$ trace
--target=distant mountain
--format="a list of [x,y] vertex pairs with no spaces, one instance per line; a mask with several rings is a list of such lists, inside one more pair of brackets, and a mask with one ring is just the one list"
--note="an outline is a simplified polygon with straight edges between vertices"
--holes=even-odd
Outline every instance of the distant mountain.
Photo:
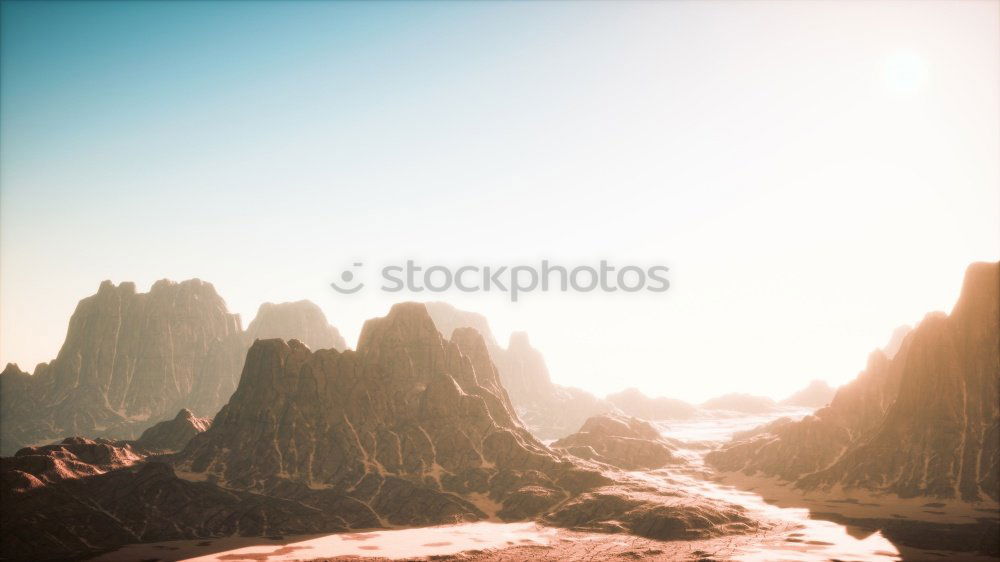
[[458,328],[473,328],[482,335],[491,359],[498,369],[501,382],[508,393],[518,415],[536,437],[543,439],[553,439],[563,437],[577,431],[586,420],[592,416],[615,411],[614,405],[580,389],[558,385],[552,382],[544,358],[540,352],[531,346],[526,333],[512,332],[507,348],[498,345],[486,319],[480,314],[460,310],[448,304],[440,302],[425,303],[427,311],[437,327],[447,339]]
[[[27,448],[1,461],[0,558],[74,558],[127,543],[234,535],[305,534],[494,519],[509,521],[531,519],[580,530],[632,534],[659,539],[694,539],[759,531],[767,526],[748,517],[743,508],[681,489],[660,487],[605,464],[596,464],[548,448],[529,433],[517,419],[482,335],[472,328],[455,328],[449,340],[441,336],[422,303],[394,305],[387,316],[366,322],[356,351],[310,350],[299,341],[258,340],[250,347],[237,390],[206,431],[199,433],[175,456],[150,456],[128,443],[78,439],[61,446]],[[653,443],[655,430],[639,422],[624,427],[628,435],[604,431],[604,458],[620,457],[619,443],[633,433]],[[74,460],[74,474],[91,474],[83,479],[46,476],[66,459]],[[651,458],[645,444],[636,442],[625,460],[643,461]],[[589,433],[599,432],[594,423],[584,427]]]
[[347,344],[337,329],[329,324],[322,310],[313,302],[306,300],[281,303],[263,303],[259,308],[256,316],[247,328],[246,333],[247,340],[251,343],[257,339],[271,339],[276,338],[287,339],[294,338],[305,344],[311,349],[336,349],[340,351],[347,349]]
[[644,470],[657,469],[670,464],[681,464],[683,460],[673,455],[676,445],[663,438],[658,430],[649,422],[635,418],[613,414],[607,414],[589,418],[578,432],[552,443],[553,449],[560,449],[578,457],[603,463],[627,470]]
[[903,325],[896,328],[891,335],[889,340],[885,347],[881,348],[883,352],[888,359],[892,359],[897,353],[901,347],[903,342],[907,335],[914,329],[908,325]]
[[836,393],[836,389],[830,386],[824,380],[812,380],[808,386],[786,398],[779,403],[782,405],[808,407],[822,407],[828,405]]
[[778,424],[747,439],[738,439],[707,457],[709,463],[723,470],[780,477],[806,489],[827,489],[838,486],[894,493],[904,497],[929,496],[973,501],[987,497],[997,501],[1000,490],[1000,404],[998,400],[1000,361],[1000,263],[974,263],[968,268],[960,296],[950,315],[931,313],[904,338],[894,358],[879,349],[870,355],[867,368],[852,382],[839,389],[830,405],[800,421]]
[[649,398],[636,388],[629,388],[618,393],[608,395],[607,400],[621,411],[628,415],[647,420],[667,420],[690,419],[696,416],[698,411],[696,407],[683,401],[664,397]]
[[777,408],[777,404],[770,398],[740,393],[730,393],[708,400],[701,404],[701,408],[708,410],[725,410],[735,412],[750,414],[756,414],[772,412]]
[[256,335],[292,337],[302,336],[319,345],[343,348],[343,340],[314,304],[303,301],[278,305],[265,304],[251,326],[252,330],[243,333],[238,315],[229,313],[224,302],[210,283],[194,279],[182,282],[156,281],[148,293],[136,293],[134,283],[124,282],[117,286],[105,280],[96,294],[81,300],[70,320],[66,339],[55,360],[38,365],[31,376],[10,364],[0,376],[0,454],[8,455],[27,445],[49,443],[71,435],[132,440],[155,423],[169,419],[184,407],[201,417],[211,417],[225,404],[238,382],[246,351]]
[[181,451],[193,437],[205,431],[211,426],[212,420],[208,418],[197,418],[190,410],[182,409],[174,419],[161,422],[144,431],[136,443],[147,449],[157,451]]

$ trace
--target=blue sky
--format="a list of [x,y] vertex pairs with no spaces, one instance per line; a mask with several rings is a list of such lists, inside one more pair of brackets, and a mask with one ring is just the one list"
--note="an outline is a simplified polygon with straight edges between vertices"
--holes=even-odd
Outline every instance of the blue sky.
[[0,359],[29,367],[56,354],[75,303],[106,279],[136,281],[142,290],[161,277],[209,279],[248,324],[260,302],[312,298],[351,339],[366,318],[382,314],[399,295],[337,296],[326,284],[354,260],[383,264],[409,258],[445,263],[517,263],[544,258],[573,264],[608,259],[670,265],[673,289],[661,298],[537,296],[513,305],[501,297],[440,294],[440,298],[488,314],[500,334],[524,328],[547,357],[557,380],[603,393],[634,384],[652,393],[698,400],[729,389],[781,396],[817,377],[840,383],[851,378],[895,327],[953,303],[967,262],[1000,257],[1000,111],[1000,35],[997,3],[638,2],[634,3],[335,2],[4,2],[0,29]]

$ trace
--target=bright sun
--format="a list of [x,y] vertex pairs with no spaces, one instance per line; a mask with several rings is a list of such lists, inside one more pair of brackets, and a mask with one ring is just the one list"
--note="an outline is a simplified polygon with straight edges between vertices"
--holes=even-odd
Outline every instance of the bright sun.
[[889,55],[883,63],[882,76],[883,82],[890,91],[900,94],[913,94],[922,89],[928,80],[928,70],[924,59],[919,55],[910,51],[899,51]]

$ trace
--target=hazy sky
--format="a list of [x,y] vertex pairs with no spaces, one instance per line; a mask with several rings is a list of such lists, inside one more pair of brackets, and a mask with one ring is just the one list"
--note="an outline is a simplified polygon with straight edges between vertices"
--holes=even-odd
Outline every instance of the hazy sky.
[[[395,299],[445,300],[487,314],[502,341],[511,330],[526,330],[548,360],[555,381],[604,393],[628,386],[695,401],[732,390],[782,397],[816,377],[838,384],[853,378],[896,325],[917,322],[927,311],[951,309],[968,262],[1000,258],[1000,2],[697,2],[422,3],[3,2],[0,43],[0,360],[29,368],[56,355],[77,300],[95,292],[101,280],[134,281],[145,291],[158,278],[209,280],[247,325],[261,302],[311,298],[352,342],[367,317],[382,315]],[[431,262],[510,265],[546,259],[570,265],[606,260],[669,265],[672,288],[662,295],[529,295],[512,305],[503,294],[338,295],[327,286],[352,261],[382,264],[409,258]]]

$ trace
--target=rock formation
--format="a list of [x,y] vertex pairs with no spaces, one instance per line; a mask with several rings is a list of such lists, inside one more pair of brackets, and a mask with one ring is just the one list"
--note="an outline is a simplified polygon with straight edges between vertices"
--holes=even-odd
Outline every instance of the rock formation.
[[828,405],[836,393],[836,389],[830,386],[824,380],[812,380],[808,386],[785,399],[780,402],[780,405],[818,408]]
[[207,430],[211,425],[211,419],[195,417],[189,409],[183,409],[171,420],[161,422],[144,431],[136,443],[149,450],[174,452],[182,450],[193,437]]
[[899,350],[906,336],[912,331],[912,327],[908,325],[903,325],[896,328],[891,335],[889,340],[885,347],[881,348],[887,358],[892,359]]
[[[17,374],[9,383],[5,372],[2,390],[4,403],[27,401],[33,404],[31,410],[3,408],[2,414],[2,450],[6,455],[26,444],[47,442],[69,435],[104,436],[135,438],[145,428],[178,410],[202,377],[234,377],[241,364],[224,365],[225,369],[206,369],[206,359],[213,350],[241,332],[238,316],[228,313],[224,303],[210,284],[197,280],[174,283],[165,280],[156,282],[148,293],[136,293],[134,283],[102,283],[97,293],[80,301],[70,321],[66,339],[57,357],[51,363],[39,365],[29,380]],[[223,403],[228,396],[214,397]]]
[[56,445],[25,449],[0,461],[0,495],[4,508],[0,513],[0,559],[15,560],[80,559],[100,551],[132,543],[233,535],[256,536],[344,531],[349,523],[360,528],[380,525],[358,503],[330,501],[320,509],[293,499],[274,498],[178,478],[169,465],[149,457],[129,443],[75,438]]
[[168,419],[184,407],[198,416],[211,417],[224,405],[236,387],[247,350],[255,334],[291,338],[300,336],[319,345],[343,348],[343,338],[328,324],[316,305],[303,301],[278,305],[265,304],[247,332],[242,331],[238,315],[231,314],[211,284],[195,279],[177,283],[165,280],[155,282],[148,293],[136,293],[134,283],[124,282],[117,286],[105,280],[96,294],[80,301],[70,321],[65,342],[53,362],[40,364],[30,376],[11,364],[0,376],[0,454],[9,455],[26,445],[50,443],[69,435],[133,440],[153,424]]
[[589,418],[578,432],[552,443],[552,448],[564,450],[577,457],[599,462],[627,470],[658,469],[669,464],[681,462],[672,452],[676,448],[672,443],[662,437],[659,431],[648,422],[634,418],[610,414]]
[[769,398],[741,393],[730,393],[708,400],[701,405],[702,408],[709,410],[722,410],[750,414],[757,414],[766,413],[776,410],[777,404]]
[[541,439],[555,439],[571,434],[591,416],[616,411],[614,405],[580,389],[558,385],[552,382],[544,359],[539,351],[532,347],[526,334],[522,332],[512,332],[507,349],[498,345],[485,318],[481,315],[460,310],[440,301],[424,304],[439,331],[448,339],[457,328],[473,328],[482,335],[490,357],[498,370],[501,382],[507,391],[519,417],[533,434]]
[[649,398],[636,388],[629,388],[618,393],[608,395],[607,400],[625,414],[647,420],[678,420],[695,418],[698,411],[696,407],[683,401],[664,397]]
[[259,307],[256,317],[247,328],[246,333],[249,344],[258,339],[297,339],[313,350],[334,348],[341,352],[347,348],[347,344],[337,329],[329,324],[321,309],[313,302],[306,300],[282,303],[264,303]]
[[975,263],[968,268],[959,300],[949,315],[930,313],[903,341],[896,355],[891,359],[881,350],[871,353],[866,369],[855,380],[839,389],[830,405],[798,422],[781,424],[748,439],[737,440],[706,458],[719,469],[779,477],[807,489],[841,486],[894,493],[904,497],[929,496],[973,501],[984,498],[998,499],[998,467],[1000,463],[1000,405],[997,400],[1000,375],[1000,263]]
[[[690,538],[751,531],[760,527],[737,506],[630,479],[623,472],[556,452],[537,441],[518,421],[481,335],[473,329],[459,328],[443,339],[421,303],[396,304],[387,316],[366,322],[356,351],[312,350],[298,341],[258,340],[250,347],[238,388],[207,430],[197,435],[177,455],[153,457],[85,478],[68,479],[35,486],[22,483],[38,472],[17,457],[48,455],[51,448],[21,451],[13,461],[4,460],[4,506],[0,557],[72,555],[133,542],[243,534],[330,532],[397,525],[424,525],[494,518],[509,520],[536,518],[561,526],[600,531],[624,531],[654,538]],[[82,442],[87,445],[119,448],[121,456],[134,449],[128,443]],[[642,424],[629,426],[629,430],[650,436]]]

